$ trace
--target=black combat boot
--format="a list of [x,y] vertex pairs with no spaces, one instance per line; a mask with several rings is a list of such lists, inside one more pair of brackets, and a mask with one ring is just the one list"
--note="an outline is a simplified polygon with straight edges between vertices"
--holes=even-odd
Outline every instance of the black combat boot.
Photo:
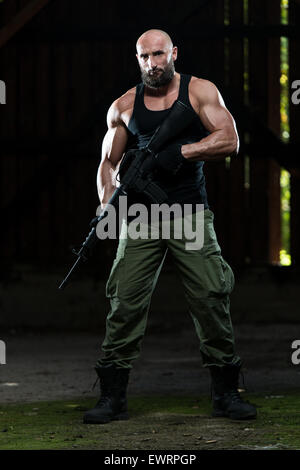
[[87,424],[101,424],[109,422],[112,420],[125,420],[129,419],[127,408],[126,392],[129,375],[129,368],[117,368],[113,365],[107,365],[109,366],[95,367],[100,383],[100,398],[93,409],[90,410],[85,413],[82,421]]
[[224,366],[215,366],[209,367],[211,373],[212,383],[213,410],[212,415],[214,417],[228,417],[235,420],[254,419],[257,414],[255,406],[242,400],[238,391],[238,385],[241,363],[236,364],[232,364]]

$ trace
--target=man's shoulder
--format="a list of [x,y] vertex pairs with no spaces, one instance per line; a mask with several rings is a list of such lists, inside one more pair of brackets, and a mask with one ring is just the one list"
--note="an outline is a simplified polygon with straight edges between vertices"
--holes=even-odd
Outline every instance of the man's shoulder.
[[211,104],[219,102],[222,99],[219,91],[214,83],[208,80],[196,77],[192,77],[191,79],[189,91],[190,92],[190,96],[194,102],[198,104],[198,109],[207,104],[211,103]]
[[107,118],[108,127],[122,124],[128,125],[127,124],[130,116],[134,105],[135,95],[135,87],[133,87],[114,101],[111,105],[108,111]]
[[217,89],[216,85],[212,82],[206,79],[199,78],[194,76],[191,77],[190,86],[190,91],[203,94],[208,93],[214,93],[218,90]]
[[112,105],[120,114],[133,107],[135,99],[136,91],[136,87],[133,87],[126,92],[114,101]]

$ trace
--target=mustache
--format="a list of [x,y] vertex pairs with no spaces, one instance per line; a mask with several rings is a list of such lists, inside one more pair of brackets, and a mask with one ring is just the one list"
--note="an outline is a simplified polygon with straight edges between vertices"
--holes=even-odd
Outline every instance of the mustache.
[[159,71],[164,72],[164,69],[159,68],[155,68],[150,70],[149,69],[148,74],[152,75],[150,74],[152,74]]

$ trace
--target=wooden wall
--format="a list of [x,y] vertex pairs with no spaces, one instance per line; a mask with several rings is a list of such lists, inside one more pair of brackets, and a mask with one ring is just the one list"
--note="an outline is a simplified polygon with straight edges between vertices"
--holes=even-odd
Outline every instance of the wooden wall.
[[[105,132],[106,110],[115,98],[140,81],[135,55],[135,41],[139,34],[151,27],[166,29],[179,47],[177,70],[211,80],[219,87],[227,106],[236,119],[241,141],[241,151],[236,159],[205,165],[209,202],[214,213],[217,233],[225,257],[237,268],[247,264],[262,265],[278,261],[280,233],[279,167],[266,147],[257,151],[256,131],[251,128],[245,109],[249,107],[259,122],[271,129],[275,137],[279,135],[279,76],[279,37],[248,33],[243,27],[245,21],[242,1],[228,0],[229,24],[224,31],[224,0],[153,2],[139,7],[139,2],[117,2],[52,0],[0,50],[0,78],[7,84],[7,104],[0,107],[1,197],[2,228],[0,255],[5,265],[12,263],[35,264],[44,266],[59,265],[67,262],[69,244],[82,241],[98,204],[95,181],[100,155],[101,141]],[[249,0],[249,25],[263,29],[264,25],[279,24],[279,0]],[[10,0],[0,3],[1,26],[7,24],[29,1]],[[299,37],[293,43],[291,67],[298,67]],[[102,259],[110,259],[114,243],[105,243],[100,250]],[[249,93],[245,92],[244,77],[246,60],[249,68]],[[246,156],[250,163],[250,186],[245,183]],[[249,56],[245,57],[244,37],[248,37]]]

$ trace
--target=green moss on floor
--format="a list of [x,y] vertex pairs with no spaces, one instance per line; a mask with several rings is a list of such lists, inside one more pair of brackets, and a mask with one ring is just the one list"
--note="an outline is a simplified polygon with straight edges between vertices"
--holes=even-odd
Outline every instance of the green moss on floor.
[[102,425],[83,425],[82,420],[83,412],[93,406],[95,402],[94,398],[63,401],[9,404],[0,404],[0,449],[102,449],[109,450],[136,449],[151,450],[240,449],[300,449],[300,394],[295,392],[284,392],[273,396],[257,395],[248,395],[244,397],[258,406],[258,419],[249,421],[232,421],[225,418],[214,418],[210,416],[211,404],[208,396],[192,397],[167,396],[129,397],[130,421],[116,421]]

